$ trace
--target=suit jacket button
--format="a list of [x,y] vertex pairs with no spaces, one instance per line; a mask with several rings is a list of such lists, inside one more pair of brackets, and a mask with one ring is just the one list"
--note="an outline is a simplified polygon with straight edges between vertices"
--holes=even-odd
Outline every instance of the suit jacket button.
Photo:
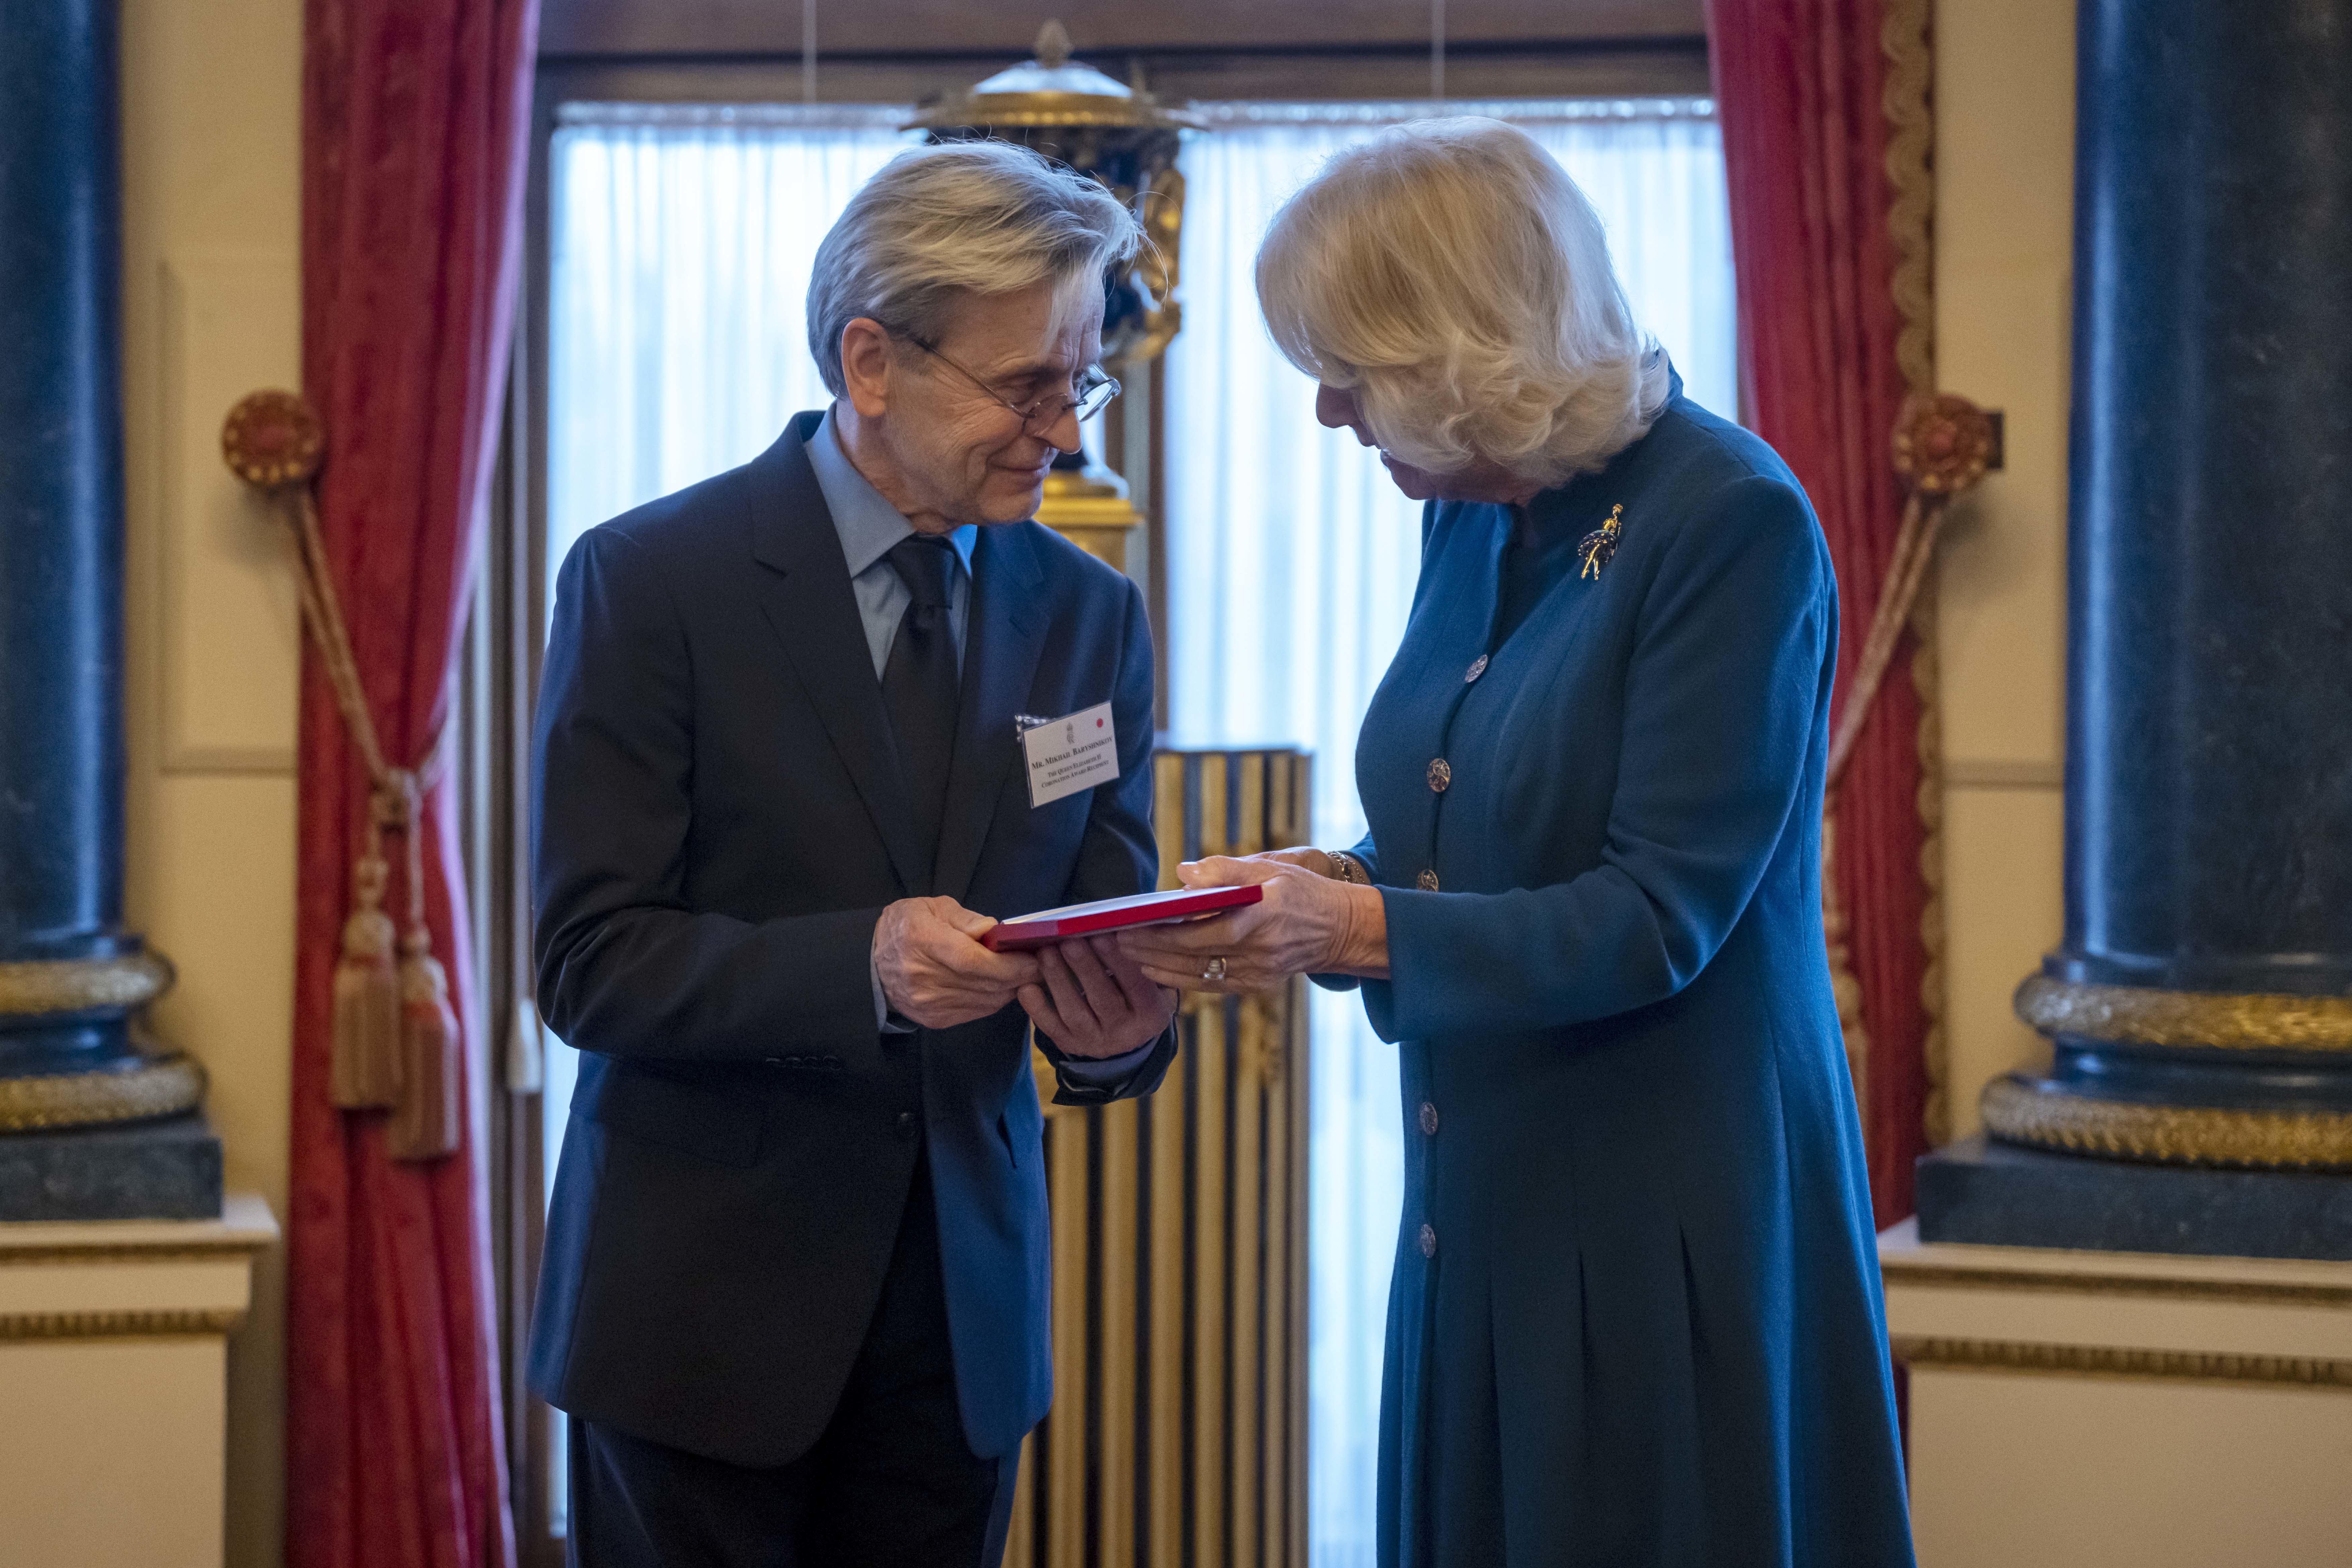
[[1469,666],[1465,677],[1465,684],[1476,681],[1488,667],[1488,656],[1482,654]]
[[1433,1258],[1437,1248],[1437,1236],[1433,1225],[1425,1223],[1421,1227],[1419,1235],[1419,1245],[1421,1252],[1425,1258]]
[[1425,1101],[1420,1107],[1419,1117],[1420,1129],[1424,1135],[1433,1137],[1439,1130],[1439,1114],[1433,1103]]
[[1422,890],[1435,891],[1440,889],[1439,878],[1433,869],[1423,869],[1417,878],[1417,885]]
[[914,1136],[918,1130],[918,1118],[913,1111],[901,1111],[896,1118],[896,1130],[902,1138]]
[[1433,760],[1427,766],[1426,775],[1429,787],[1435,793],[1444,793],[1449,785],[1453,775],[1449,762],[1441,757]]

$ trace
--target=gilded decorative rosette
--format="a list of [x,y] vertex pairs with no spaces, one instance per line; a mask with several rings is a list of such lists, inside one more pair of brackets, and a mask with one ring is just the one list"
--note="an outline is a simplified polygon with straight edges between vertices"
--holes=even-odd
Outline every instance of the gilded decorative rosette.
[[1996,443],[1993,418],[1969,400],[1954,394],[1941,393],[1907,399],[1894,437],[1895,465],[1913,489],[1926,495],[1949,497],[1966,491],[1982,479],[1992,459]]
[[318,473],[323,458],[325,437],[322,423],[313,406],[299,394],[278,390],[267,390],[252,394],[234,406],[222,427],[223,454],[229,468],[247,482],[266,489],[307,482]]

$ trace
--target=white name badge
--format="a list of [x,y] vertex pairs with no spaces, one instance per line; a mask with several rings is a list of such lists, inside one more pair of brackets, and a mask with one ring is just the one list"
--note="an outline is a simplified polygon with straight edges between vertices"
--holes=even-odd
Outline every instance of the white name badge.
[[1024,750],[1029,794],[1033,809],[1118,777],[1120,771],[1112,705],[1107,701],[1056,720],[1024,721],[1020,739]]

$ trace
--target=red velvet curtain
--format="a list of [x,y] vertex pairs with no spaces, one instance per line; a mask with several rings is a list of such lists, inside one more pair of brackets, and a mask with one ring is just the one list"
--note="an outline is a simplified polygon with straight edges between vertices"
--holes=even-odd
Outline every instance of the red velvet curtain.
[[[1747,420],[1792,468],[1820,515],[1840,582],[1840,707],[1885,584],[1904,503],[1890,445],[1906,388],[1898,365],[1885,111],[1883,0],[1708,0],[1711,53],[1729,189]],[[1836,868],[1869,1043],[1863,1111],[1877,1224],[1884,1227],[1913,1212],[1913,1162],[1926,1148],[1924,875],[1918,700],[1907,637],[1885,678],[1831,810],[1836,820]]]
[[[329,445],[319,492],[325,544],[374,721],[392,766],[415,767],[449,719],[455,664],[492,464],[519,267],[537,0],[308,0],[304,61],[303,248],[304,389],[323,417]],[[433,789],[419,814],[427,928],[449,974],[467,1059],[462,1144],[455,1156],[418,1164],[386,1158],[383,1112],[340,1112],[328,1100],[333,973],[370,790],[314,650],[306,647],[300,730],[297,984],[293,1039],[289,1294],[288,1562],[307,1568],[509,1568],[516,1550],[508,1506],[488,1222],[485,1046],[477,1024],[455,815],[448,788]],[[396,871],[392,909],[405,909],[404,874]]]

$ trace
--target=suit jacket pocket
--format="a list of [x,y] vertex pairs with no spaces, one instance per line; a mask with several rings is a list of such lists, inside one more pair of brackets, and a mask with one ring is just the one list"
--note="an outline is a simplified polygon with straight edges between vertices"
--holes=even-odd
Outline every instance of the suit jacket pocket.
[[748,1166],[759,1157],[765,1109],[758,1099],[740,1093],[726,1093],[622,1064],[603,1073],[591,1092],[575,1096],[572,1110],[605,1127],[681,1152],[730,1166]]

